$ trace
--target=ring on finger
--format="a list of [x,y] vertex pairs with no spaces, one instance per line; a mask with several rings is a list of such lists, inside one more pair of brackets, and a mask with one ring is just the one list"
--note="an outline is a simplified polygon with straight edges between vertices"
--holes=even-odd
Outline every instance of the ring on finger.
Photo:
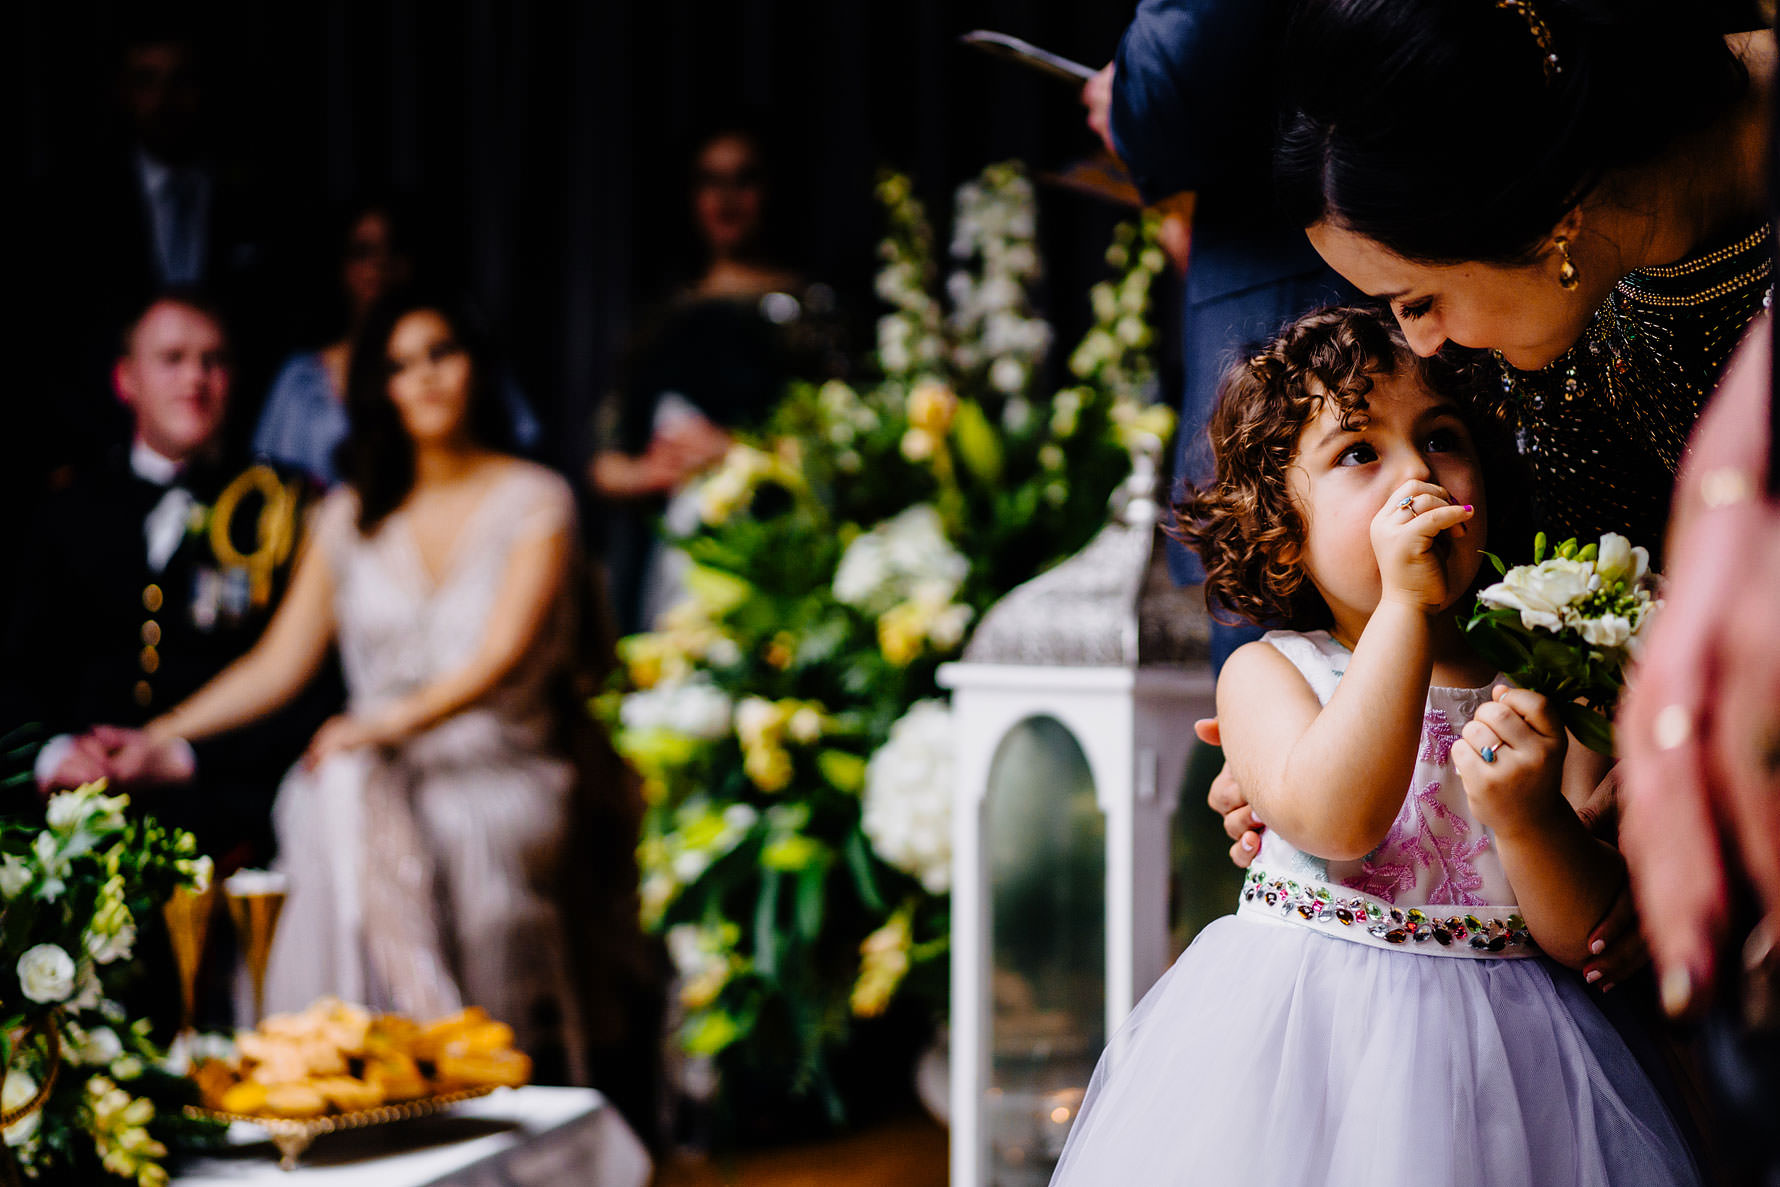
[[1414,496],[1405,496],[1397,503],[1398,510],[1414,511]]
[[1497,753],[1497,747],[1493,745],[1486,745],[1480,749],[1479,754],[1483,761],[1487,764],[1492,764],[1496,761]]

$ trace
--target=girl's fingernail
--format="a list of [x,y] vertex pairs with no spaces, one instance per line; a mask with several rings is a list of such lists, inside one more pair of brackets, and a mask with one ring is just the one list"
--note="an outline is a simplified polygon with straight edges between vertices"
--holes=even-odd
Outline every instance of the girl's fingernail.
[[1251,840],[1244,838],[1241,842],[1241,846],[1245,852],[1253,852],[1256,848],[1255,843]]
[[1602,971],[1598,969],[1591,969],[1585,973],[1585,983],[1593,984],[1599,981],[1602,977]]
[[1596,939],[1590,945],[1590,954],[1599,955],[1605,950],[1606,945],[1604,939]]
[[1677,965],[1666,971],[1660,980],[1660,999],[1665,1012],[1672,1017],[1679,1017],[1687,1011],[1693,997],[1693,985],[1691,973],[1685,966]]
[[1606,994],[1616,987],[1616,983],[1605,983],[1600,986],[1599,990],[1602,994]]
[[1468,504],[1463,507],[1467,512],[1471,512],[1474,510],[1473,505]]

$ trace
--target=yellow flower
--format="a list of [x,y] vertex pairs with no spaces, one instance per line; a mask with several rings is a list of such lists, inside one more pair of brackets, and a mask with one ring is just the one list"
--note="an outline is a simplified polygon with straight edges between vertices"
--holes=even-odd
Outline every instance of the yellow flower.
[[744,757],[744,771],[759,789],[768,793],[775,793],[784,789],[789,783],[793,772],[790,754],[778,745],[763,745],[748,749]]
[[767,645],[763,658],[769,666],[782,671],[790,667],[795,657],[795,637],[788,632],[778,632]]
[[959,405],[958,397],[946,384],[929,379],[917,383],[909,396],[908,413],[910,425],[936,437],[944,437],[949,430]]
[[901,603],[887,611],[879,618],[877,626],[880,650],[887,662],[897,667],[905,667],[918,656],[926,638],[926,612],[919,603],[911,600]]
[[908,908],[904,908],[862,942],[860,949],[862,957],[860,974],[851,995],[851,1012],[862,1018],[879,1016],[885,1011],[909,969],[912,934]]

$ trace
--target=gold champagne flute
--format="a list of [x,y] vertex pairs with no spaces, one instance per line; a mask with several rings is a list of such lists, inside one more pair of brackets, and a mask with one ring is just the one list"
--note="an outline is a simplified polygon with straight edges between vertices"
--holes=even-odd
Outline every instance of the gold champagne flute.
[[262,870],[242,870],[223,883],[229,911],[250,976],[253,999],[253,1025],[257,1026],[264,1016],[264,984],[278,921],[288,893],[288,880],[284,875]]
[[177,889],[164,905],[163,912],[180,981],[182,1010],[180,1032],[192,1031],[195,1021],[197,980],[211,918],[215,908],[217,887],[213,884],[200,893],[183,886]]

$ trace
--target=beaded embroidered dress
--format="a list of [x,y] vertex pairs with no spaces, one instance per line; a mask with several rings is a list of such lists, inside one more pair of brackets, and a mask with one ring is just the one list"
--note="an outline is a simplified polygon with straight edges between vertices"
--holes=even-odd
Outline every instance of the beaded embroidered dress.
[[1502,363],[1502,398],[1497,411],[1513,429],[1520,454],[1532,473],[1537,525],[1557,541],[1573,536],[1586,541],[1613,530],[1657,552],[1663,544],[1674,481],[1688,436],[1749,322],[1771,302],[1772,259],[1768,226],[1764,220],[1734,242],[1671,265],[1635,270],[1619,281],[1574,347],[1538,372],[1518,371]]
[[[268,1011],[300,1010],[324,993],[425,1018],[475,1004],[513,1027],[519,1048],[585,1083],[580,1012],[557,887],[564,862],[574,771],[556,747],[549,690],[569,651],[569,604],[560,601],[524,659],[494,693],[394,748],[342,751],[311,770],[294,768],[279,789],[274,809],[280,868],[292,882],[270,959],[265,991]],[[322,505],[312,535],[332,574],[337,638],[352,712],[369,714],[462,667],[482,645],[513,551],[525,541],[573,530],[574,495],[562,478],[533,463],[515,463],[465,518],[445,570],[435,577],[424,564],[404,511],[393,512],[369,538],[357,531],[358,496],[340,487]]]
[[[1451,757],[1452,742],[1490,690],[1431,688],[1412,785],[1384,842],[1363,860],[1330,862],[1302,852],[1270,829],[1243,887],[1237,913],[1211,923],[1145,997],[1102,1056],[1052,1181],[1053,1187],[1126,1184],[1364,1185],[1395,1184],[1512,1187],[1582,1184],[1670,1185],[1700,1182],[1675,1122],[1632,1053],[1577,979],[1540,956],[1524,928],[1491,837],[1470,811]],[[1326,704],[1350,655],[1326,633],[1270,632],[1265,639],[1291,661]]]

